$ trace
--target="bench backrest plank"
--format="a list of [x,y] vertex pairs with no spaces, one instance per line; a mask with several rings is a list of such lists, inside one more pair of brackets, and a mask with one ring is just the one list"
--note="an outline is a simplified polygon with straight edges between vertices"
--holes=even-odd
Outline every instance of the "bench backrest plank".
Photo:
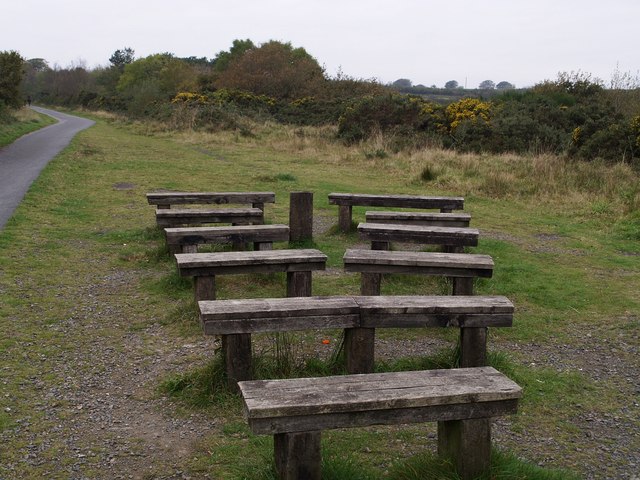
[[378,211],[366,211],[365,218],[367,223],[395,224],[410,225],[435,226],[468,228],[472,215],[464,213],[443,213],[421,212]]
[[357,228],[361,239],[367,241],[400,242],[411,242],[427,244],[461,246],[477,246],[478,242],[479,233],[478,229],[447,227],[369,223],[360,223]]
[[148,204],[162,206],[173,205],[196,204],[254,204],[275,203],[275,192],[153,192],[147,194]]
[[205,276],[223,274],[256,273],[289,272],[320,270],[325,270],[327,256],[316,249],[284,249],[282,250],[230,252],[175,254],[178,268],[182,276]]
[[[518,400],[522,393],[521,387],[491,367],[478,368],[404,372],[298,379],[245,381],[238,384],[244,398],[245,414],[254,433],[280,433],[300,429],[300,419],[306,417],[324,428],[341,428],[347,426],[342,415],[357,414],[364,417],[369,424],[381,423],[386,411],[391,409],[396,412],[404,410],[413,411],[435,407],[439,420],[441,415],[452,415],[451,407],[472,402],[477,416],[486,416],[481,404]],[[413,422],[410,415],[404,421]],[[446,405],[446,410],[437,410]],[[393,423],[400,423],[396,417]]]
[[494,265],[493,259],[488,255],[429,252],[391,251],[348,249],[343,258],[345,270],[350,272],[415,274],[446,275],[456,277],[492,277]]
[[277,224],[275,225],[251,225],[208,227],[165,228],[166,240],[168,245],[189,245],[211,243],[256,242],[276,242],[289,240],[289,226]]
[[374,206],[385,207],[413,208],[428,209],[439,209],[458,210],[463,209],[464,203],[464,198],[458,197],[425,196],[405,195],[384,195],[364,194],[342,193],[332,193],[328,195],[329,200],[329,204],[340,205]]

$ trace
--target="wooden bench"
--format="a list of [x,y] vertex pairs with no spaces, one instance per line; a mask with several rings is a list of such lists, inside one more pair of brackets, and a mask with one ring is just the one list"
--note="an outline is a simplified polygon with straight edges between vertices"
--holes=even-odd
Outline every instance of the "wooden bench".
[[264,224],[264,212],[259,208],[227,208],[225,209],[160,209],[156,210],[156,221],[158,226],[162,228],[169,227],[179,227],[189,225],[220,223],[229,223],[233,225],[237,225]]
[[[494,263],[491,257],[487,255],[431,252],[413,252],[365,250],[349,249],[343,257],[345,272],[361,272],[361,294],[367,296],[380,296],[383,274],[435,275],[453,278],[452,295],[473,295],[473,282],[475,278],[490,278],[493,273]],[[461,340],[463,348],[462,366],[478,366],[485,365],[484,349],[471,348],[470,345],[486,345],[486,328],[461,329]],[[345,343],[355,343],[363,349],[373,350],[375,339],[375,328],[359,328],[346,332]],[[373,370],[373,363],[357,366],[359,372],[366,373]],[[364,355],[357,358],[368,358]]]
[[514,306],[506,297],[498,296],[362,296],[357,301],[360,307],[360,323],[359,328],[345,330],[345,351],[350,353],[346,356],[348,373],[371,373],[374,369],[375,328],[408,328],[447,327],[460,328],[460,366],[466,367],[486,366],[487,350],[487,327],[512,327]]
[[431,245],[439,245],[451,252],[461,252],[465,246],[477,246],[479,234],[478,229],[431,226],[399,225],[368,223],[360,223],[357,228],[360,238],[365,241],[370,241],[373,250],[390,250],[390,242],[417,243]]
[[298,297],[291,298],[203,301],[198,302],[201,324],[206,335],[222,335],[222,355],[229,388],[234,390],[238,381],[252,379],[252,361],[251,334],[263,332],[282,332],[311,329],[353,328],[360,324],[360,309],[353,297]]
[[340,193],[331,193],[328,197],[330,205],[339,205],[339,227],[341,231],[348,232],[351,228],[353,206],[371,206],[399,208],[438,209],[444,213],[463,209],[464,201],[463,197],[448,197],[426,196],[404,195],[382,195],[362,194]]
[[397,224],[403,225],[426,226],[454,227],[461,228],[468,228],[471,220],[471,215],[464,213],[442,213],[420,212],[388,211],[367,211],[365,214],[366,223]]
[[148,203],[152,205],[156,205],[158,209],[169,209],[173,205],[204,204],[215,204],[219,205],[234,204],[248,204],[255,208],[259,208],[264,211],[264,203],[275,203],[275,192],[153,192],[147,194]]
[[[345,357],[347,372],[352,373],[367,373],[373,371],[374,359],[374,347],[366,333],[379,328],[405,328],[450,327],[461,328],[461,337],[466,338],[462,331],[492,327],[508,327],[512,326],[514,306],[506,297],[464,296],[366,296],[358,297],[340,296],[336,297],[286,298],[205,301],[198,302],[201,324],[206,335],[222,335],[223,357],[229,385],[233,390],[236,381],[251,379],[251,333],[280,332],[313,329],[345,328]],[[486,336],[474,344],[462,341],[462,364],[466,366],[483,366],[486,355]],[[480,365],[472,364],[481,361]]]
[[486,278],[492,277],[494,266],[494,262],[489,255],[453,253],[372,250],[348,249],[343,257],[345,272],[362,272],[361,285],[361,295],[380,295],[380,291],[382,274],[399,274],[436,275],[448,277],[453,277],[453,295],[472,295],[473,279],[477,277]]
[[203,227],[165,228],[166,241],[171,253],[196,253],[198,245],[216,243],[231,243],[235,245],[245,245],[252,242],[255,250],[271,250],[273,242],[284,242],[289,240],[289,227],[285,225],[242,225],[244,226],[221,227]]
[[244,402],[244,414],[253,433],[274,436],[275,463],[279,478],[285,480],[321,480],[321,431],[329,429],[418,423],[438,421],[438,455],[452,459],[463,480],[471,480],[487,471],[490,464],[491,442],[490,418],[515,412],[523,390],[515,383],[491,367],[338,376],[317,378],[252,381],[244,381],[239,383]]
[[234,252],[176,254],[175,256],[180,274],[187,277],[194,277],[196,301],[216,299],[215,279],[216,275],[287,272],[287,296],[311,296],[311,272],[315,270],[325,270],[327,256],[318,250],[314,249],[285,249],[283,250]]

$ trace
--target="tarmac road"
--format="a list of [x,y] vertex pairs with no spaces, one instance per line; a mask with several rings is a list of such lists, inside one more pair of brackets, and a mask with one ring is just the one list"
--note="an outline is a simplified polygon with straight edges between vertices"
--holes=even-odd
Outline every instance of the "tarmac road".
[[30,186],[50,160],[66,147],[74,136],[79,132],[93,125],[95,122],[82,118],[38,107],[31,107],[36,111],[51,116],[59,122],[21,137],[13,143],[0,149],[0,229],[2,229],[20,203]]

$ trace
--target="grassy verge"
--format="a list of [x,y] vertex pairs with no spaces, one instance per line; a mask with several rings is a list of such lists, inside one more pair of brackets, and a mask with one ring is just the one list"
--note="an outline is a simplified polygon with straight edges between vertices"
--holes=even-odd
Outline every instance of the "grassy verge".
[[0,147],[8,145],[20,137],[26,134],[37,130],[51,124],[55,123],[55,119],[26,108],[22,108],[6,118],[5,121],[0,121]]
[[[275,190],[278,203],[267,206],[267,221],[287,224],[289,191],[313,190],[318,231],[313,245],[329,255],[328,271],[314,277],[314,295],[358,294],[359,277],[341,271],[343,250],[358,243],[357,235],[336,233],[337,210],[328,205],[327,193],[337,191],[464,195],[473,226],[482,230],[478,252],[492,255],[496,264],[495,277],[477,282],[477,293],[507,295],[518,306],[513,329],[491,330],[492,362],[526,388],[520,413],[502,423],[501,445],[518,457],[560,468],[580,470],[594,463],[592,448],[638,449],[637,441],[607,432],[606,440],[583,436],[581,422],[587,416],[633,419],[633,384],[622,374],[595,376],[585,373],[608,354],[637,367],[640,299],[640,264],[637,174],[623,166],[614,167],[618,182],[611,182],[612,169],[596,164],[563,171],[553,158],[482,157],[430,150],[411,155],[366,155],[386,145],[344,147],[331,142],[332,131],[263,126],[247,136],[232,133],[206,134],[164,132],[147,125],[123,125],[99,120],[96,126],[80,134],[63,154],[46,168],[0,236],[0,332],[0,440],[0,478],[68,478],[66,466],[79,456],[69,445],[69,437],[90,435],[72,431],[78,409],[68,396],[54,393],[72,387],[75,375],[104,367],[84,357],[105,345],[124,356],[133,338],[137,343],[135,353],[145,365],[154,362],[164,342],[176,347],[201,341],[190,283],[177,275],[143,194],[156,189],[201,190]],[[144,388],[151,399],[170,394],[176,403],[168,406],[169,416],[201,414],[217,426],[179,464],[180,471],[213,478],[270,478],[271,439],[251,436],[242,422],[239,399],[212,388],[215,368],[208,358],[194,358],[193,365],[177,373],[168,368],[155,376]],[[401,472],[420,471],[431,462],[419,455],[435,445],[433,425],[329,432],[325,437],[327,472],[335,478],[415,478]],[[445,345],[455,342],[453,332],[415,330],[380,331],[379,340],[396,346],[389,364],[379,363],[381,369],[424,368],[439,352],[425,351],[413,359],[403,359],[403,344],[428,349],[432,338]],[[284,296],[284,275],[220,277],[218,286],[219,298]],[[388,294],[443,294],[448,288],[441,280],[395,276],[386,279],[382,291]],[[294,361],[306,367],[309,356],[319,351],[324,335],[308,332],[295,336]],[[268,361],[271,338],[257,339],[257,347]],[[572,478],[543,475],[497,476],[493,478]],[[355,209],[354,221],[363,221],[365,208]],[[114,289],[123,277],[133,279],[123,289]],[[308,374],[322,373],[324,366],[315,363]],[[40,463],[23,460],[36,450]],[[168,354],[159,360],[170,365],[174,357]],[[328,360],[332,349],[319,352]],[[554,443],[538,442],[553,436]],[[331,337],[332,348],[340,334]]]

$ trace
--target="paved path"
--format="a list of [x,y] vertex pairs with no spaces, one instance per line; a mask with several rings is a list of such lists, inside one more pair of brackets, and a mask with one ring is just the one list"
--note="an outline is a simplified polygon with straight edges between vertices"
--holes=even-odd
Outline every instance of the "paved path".
[[0,148],[0,229],[2,229],[21,201],[30,186],[50,160],[66,147],[74,136],[80,131],[92,126],[95,122],[82,118],[61,113],[55,111],[37,107],[31,107],[36,111],[56,118],[59,122],[24,136],[4,148]]

